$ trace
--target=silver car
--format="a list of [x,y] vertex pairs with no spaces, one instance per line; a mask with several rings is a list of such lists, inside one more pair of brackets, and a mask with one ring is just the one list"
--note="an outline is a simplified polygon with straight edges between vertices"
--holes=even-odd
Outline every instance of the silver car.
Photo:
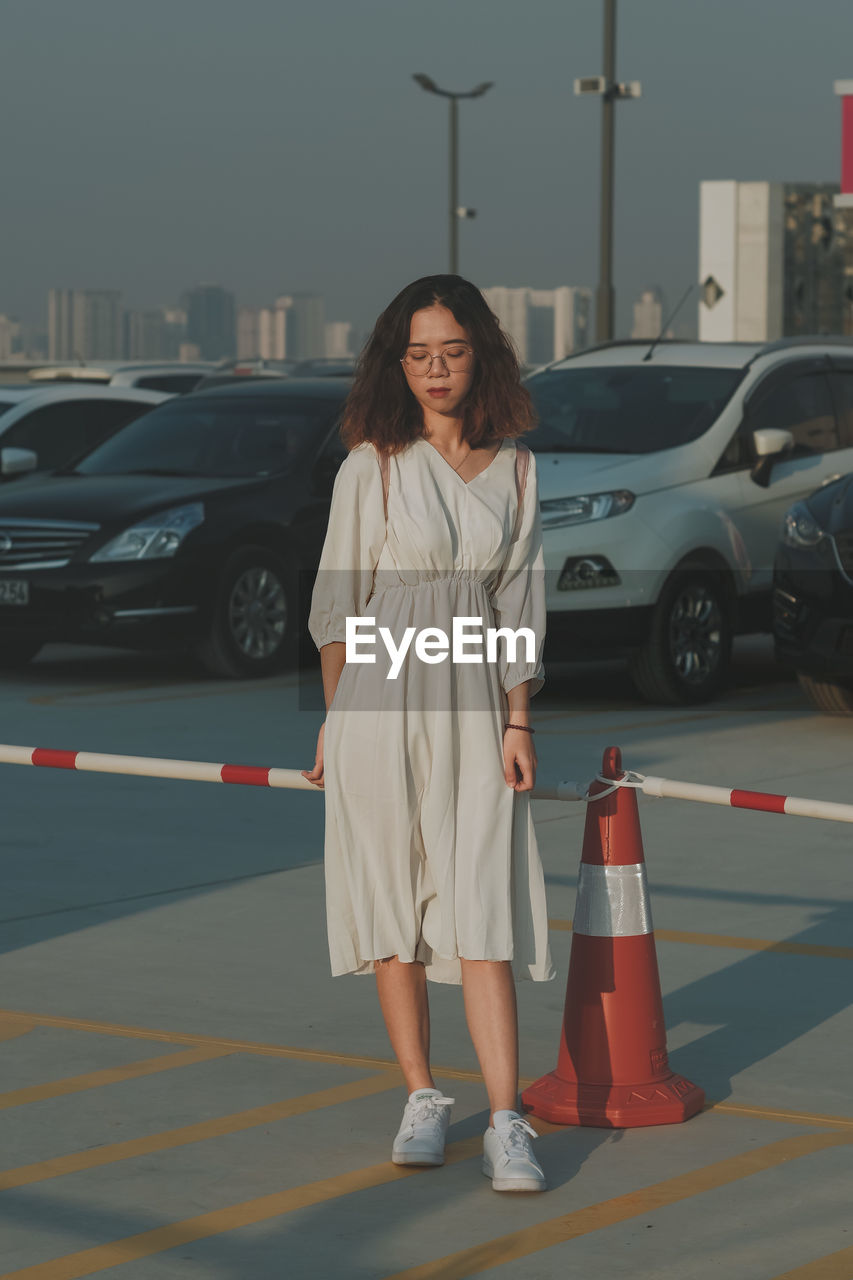
[[35,386],[0,386],[0,479],[8,479],[28,472],[56,470],[101,443],[121,428],[170,397],[167,393],[114,386],[62,384],[48,388]]

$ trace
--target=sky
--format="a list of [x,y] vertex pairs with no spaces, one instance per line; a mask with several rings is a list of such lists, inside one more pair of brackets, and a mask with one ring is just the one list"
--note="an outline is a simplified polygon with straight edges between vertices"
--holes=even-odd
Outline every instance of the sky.
[[[447,103],[417,87],[411,74],[424,71],[445,89],[464,90],[491,79],[495,88],[460,107],[460,201],[478,212],[460,225],[460,272],[479,286],[596,286],[598,269],[600,101],[573,95],[573,79],[602,71],[603,0],[118,0],[0,0],[0,117],[3,121],[0,313],[43,322],[48,288],[119,288],[129,308],[175,304],[182,290],[197,283],[222,283],[247,305],[269,304],[279,294],[306,291],[325,294],[327,319],[351,320],[362,334],[401,287],[423,274],[447,270]],[[698,275],[698,183],[704,179],[838,182],[840,170],[840,105],[832,81],[853,78],[853,2],[839,0],[618,0],[616,78],[642,81],[642,98],[616,104],[615,269],[617,334],[629,333],[633,302],[644,288],[658,284],[672,307]],[[674,327],[680,337],[695,334],[696,304],[691,301]]]

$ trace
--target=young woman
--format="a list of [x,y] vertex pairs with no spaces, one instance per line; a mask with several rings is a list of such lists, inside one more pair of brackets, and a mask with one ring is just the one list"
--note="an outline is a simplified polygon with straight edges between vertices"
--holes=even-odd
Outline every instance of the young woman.
[[[478,289],[457,275],[436,275],[417,280],[401,291],[379,318],[361,357],[344,416],[341,438],[350,450],[335,479],[328,527],[307,624],[320,654],[327,716],[320,730],[314,768],[302,774],[326,791],[325,868],[327,921],[332,973],[375,974],[382,1013],[410,1095],[391,1152],[395,1163],[441,1165],[451,1102],[435,1085],[430,1069],[427,980],[462,985],[466,1016],[491,1103],[482,1167],[496,1190],[545,1190],[546,1180],[531,1147],[534,1128],[518,1113],[518,1041],[515,981],[553,979],[543,873],[529,804],[537,763],[528,701],[544,684],[545,597],[542,540],[535,458],[531,452],[519,507],[515,440],[532,426],[532,410],[511,345]],[[488,628],[529,629],[530,647],[499,641],[489,662]],[[345,662],[347,616],[367,619],[357,639],[362,662]],[[440,640],[453,638],[454,619],[465,626],[467,642],[457,661]],[[410,647],[396,665],[379,629],[384,628],[398,652],[408,635]],[[382,461],[388,480],[386,515]]]

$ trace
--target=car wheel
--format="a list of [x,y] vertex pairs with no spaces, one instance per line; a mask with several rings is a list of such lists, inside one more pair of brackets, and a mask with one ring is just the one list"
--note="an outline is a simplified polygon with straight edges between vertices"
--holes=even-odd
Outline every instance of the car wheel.
[[647,641],[629,660],[630,676],[642,697],[649,702],[671,704],[695,704],[711,700],[718,694],[726,680],[730,664],[733,629],[731,595],[723,572],[698,565],[688,565],[673,574],[666,583],[654,611]]
[[38,654],[43,646],[44,642],[41,638],[7,636],[0,637],[0,669],[13,669],[26,665]]
[[823,713],[842,716],[853,716],[853,684],[844,684],[817,680],[803,673],[798,673],[798,680],[802,688],[809,697],[816,708]]
[[199,657],[210,672],[220,677],[236,679],[267,676],[283,669],[294,656],[297,624],[296,611],[296,574],[277,554],[264,547],[245,547],[233,553],[226,562],[221,572],[209,631],[198,647]]

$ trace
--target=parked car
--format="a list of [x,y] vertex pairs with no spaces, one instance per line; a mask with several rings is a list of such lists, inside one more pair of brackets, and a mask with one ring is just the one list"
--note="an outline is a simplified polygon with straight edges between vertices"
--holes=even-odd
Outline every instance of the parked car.
[[150,362],[106,362],[61,366],[49,366],[31,370],[27,376],[37,385],[57,383],[90,383],[143,389],[181,394],[194,390],[203,377],[217,366],[207,362],[180,362],[176,361]]
[[[824,484],[805,499],[793,505],[785,516],[775,563],[773,592],[775,652],[778,661],[794,666],[801,685],[817,708],[830,714],[853,715],[853,473]],[[853,410],[853,371],[847,378],[848,411]]]
[[651,702],[694,703],[713,698],[725,682],[734,633],[771,629],[771,588],[778,530],[784,511],[831,475],[853,470],[853,341],[844,338],[816,337],[759,344],[677,342],[616,342],[581,353],[536,372],[526,381],[541,421],[527,439],[537,454],[545,556],[548,617],[546,653],[575,657],[626,654],[637,690]]
[[215,387],[241,382],[248,378],[285,378],[290,376],[299,363],[295,360],[275,360],[259,358],[246,360],[223,361],[203,377],[194,390],[205,391]]
[[299,362],[291,372],[290,377],[351,377],[355,374],[356,363],[355,359],[350,357],[315,357]]
[[333,379],[270,382],[253,378],[244,384],[171,399],[135,421],[63,472],[0,490],[0,666],[26,663],[47,640],[146,647],[192,647],[212,672],[225,677],[266,676],[291,660],[305,634],[310,591],[325,536],[334,477],[346,454],[337,427],[349,384]]
[[108,386],[81,386],[65,384],[44,389],[37,387],[0,387],[0,479],[7,480],[31,471],[50,471],[64,465],[106,439],[116,431],[170,397],[166,393]]

